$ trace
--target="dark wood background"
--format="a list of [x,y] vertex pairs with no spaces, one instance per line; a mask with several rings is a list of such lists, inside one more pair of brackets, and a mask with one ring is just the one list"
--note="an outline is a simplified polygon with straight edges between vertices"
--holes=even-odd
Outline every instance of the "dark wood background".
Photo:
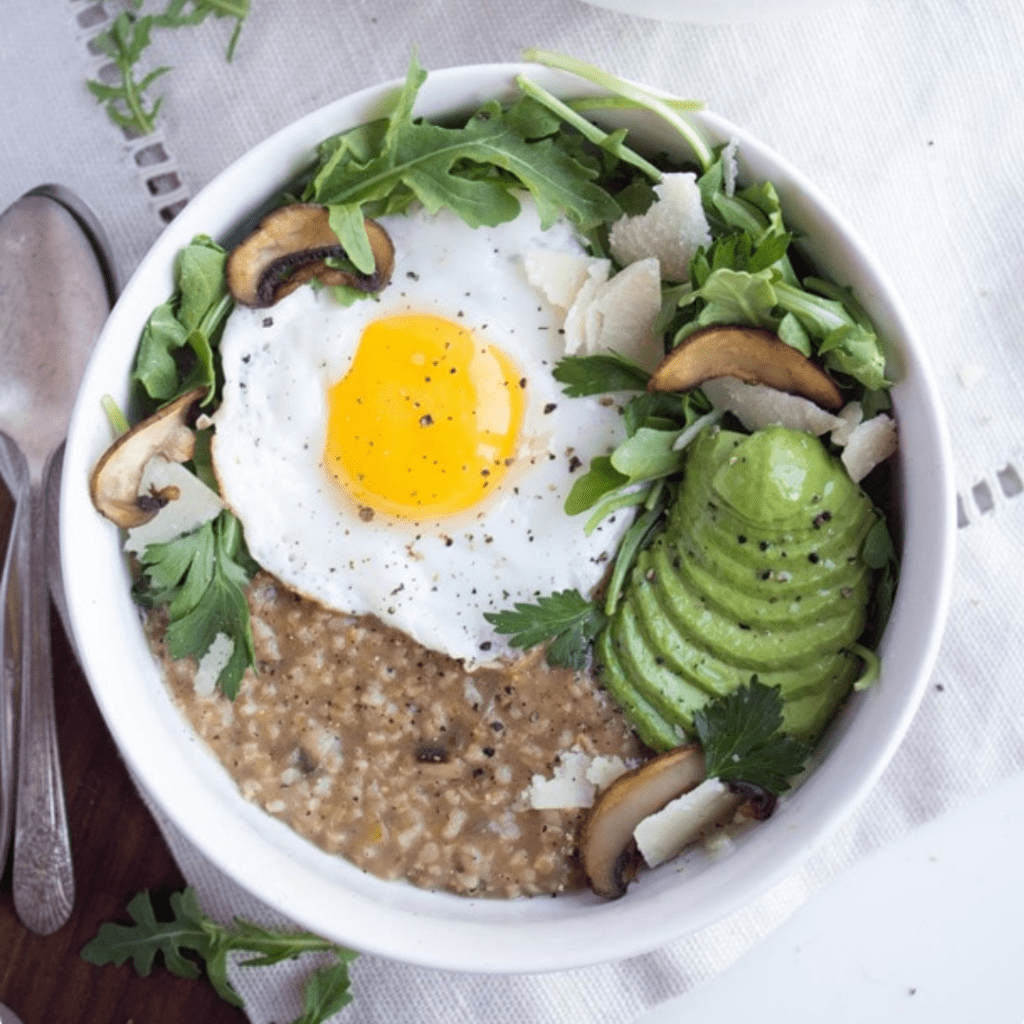
[[[246,1024],[245,1013],[221,1000],[206,980],[179,979],[157,964],[148,978],[137,977],[132,965],[97,967],[81,959],[80,952],[106,919],[128,922],[126,903],[140,890],[149,889],[159,910],[169,893],[186,885],[146,806],[138,796],[62,630],[58,615],[51,614],[56,710],[76,884],[76,902],[72,918],[54,934],[43,938],[25,929],[16,916],[11,893],[10,857],[4,867],[0,893],[0,998],[28,1024],[177,1024],[191,1020],[205,1024]],[[0,555],[5,551],[11,512],[10,497],[0,482]]]

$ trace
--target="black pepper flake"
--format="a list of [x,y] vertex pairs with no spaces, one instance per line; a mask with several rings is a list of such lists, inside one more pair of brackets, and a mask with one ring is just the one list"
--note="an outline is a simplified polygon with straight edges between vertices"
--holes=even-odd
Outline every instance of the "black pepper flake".
[[832,516],[831,511],[825,510],[814,517],[812,524],[817,530],[825,523],[831,520]]
[[571,456],[568,467],[570,473],[574,472],[582,466],[582,460],[577,456]]
[[267,316],[262,321],[262,327],[267,328],[272,327],[274,322],[273,317]]
[[432,415],[426,414],[420,418],[419,423],[421,427],[425,427],[433,425],[434,421]]
[[808,561],[813,564],[817,564],[820,560],[819,555],[815,552],[811,552],[808,556]]
[[487,757],[493,757],[495,753],[494,747],[482,747],[482,753]]
[[557,409],[557,403],[547,403],[543,410],[544,414],[549,414],[553,412]]

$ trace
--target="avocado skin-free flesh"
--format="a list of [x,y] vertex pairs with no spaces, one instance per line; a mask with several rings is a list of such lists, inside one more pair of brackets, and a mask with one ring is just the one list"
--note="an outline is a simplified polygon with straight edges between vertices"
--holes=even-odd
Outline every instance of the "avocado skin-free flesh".
[[782,692],[784,729],[800,739],[813,740],[831,719],[860,672],[860,661],[849,649],[864,630],[873,579],[860,554],[865,536],[878,519],[871,500],[814,435],[775,426],[750,435],[709,427],[691,444],[680,489],[662,530],[639,557],[613,616],[597,640],[597,654],[602,680],[644,741],[655,750],[670,749],[693,733],[693,714],[707,702],[755,679]]

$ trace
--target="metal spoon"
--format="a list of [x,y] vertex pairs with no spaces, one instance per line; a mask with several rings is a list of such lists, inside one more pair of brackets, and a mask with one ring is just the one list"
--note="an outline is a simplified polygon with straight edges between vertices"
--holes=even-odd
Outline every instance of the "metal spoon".
[[[46,563],[47,533],[46,499],[48,478],[56,454],[65,437],[74,400],[90,351],[110,308],[115,289],[103,235],[90,212],[71,192],[58,186],[44,186],[23,196],[0,216],[0,431],[7,436],[0,448],[0,467],[17,502],[0,595],[8,630],[0,630],[0,646],[9,635],[20,656],[20,711],[14,843],[13,893],[16,912],[26,926],[39,934],[51,934],[67,920],[74,902],[74,884],[55,725]],[[21,608],[11,605],[15,590]]]
[[9,1007],[0,1001],[0,1024],[23,1024],[22,1019]]

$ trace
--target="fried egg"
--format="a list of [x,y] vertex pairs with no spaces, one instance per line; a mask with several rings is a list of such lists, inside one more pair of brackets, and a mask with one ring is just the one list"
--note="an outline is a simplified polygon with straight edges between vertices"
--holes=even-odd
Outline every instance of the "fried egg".
[[248,547],[258,563],[296,591],[345,613],[374,615],[425,645],[474,665],[498,660],[511,652],[483,615],[571,587],[588,596],[600,581],[627,525],[625,515],[609,518],[587,536],[581,520],[562,511],[575,474],[585,472],[593,456],[609,453],[624,435],[620,410],[605,398],[566,398],[551,372],[564,353],[563,314],[526,280],[522,254],[538,246],[579,253],[580,246],[566,223],[544,230],[534,205],[525,199],[519,219],[494,227],[471,228],[448,211],[381,218],[396,247],[392,283],[375,298],[344,305],[328,291],[303,286],[267,310],[235,309],[220,341],[224,373],[223,401],[214,417],[213,459],[223,499],[242,522]]

